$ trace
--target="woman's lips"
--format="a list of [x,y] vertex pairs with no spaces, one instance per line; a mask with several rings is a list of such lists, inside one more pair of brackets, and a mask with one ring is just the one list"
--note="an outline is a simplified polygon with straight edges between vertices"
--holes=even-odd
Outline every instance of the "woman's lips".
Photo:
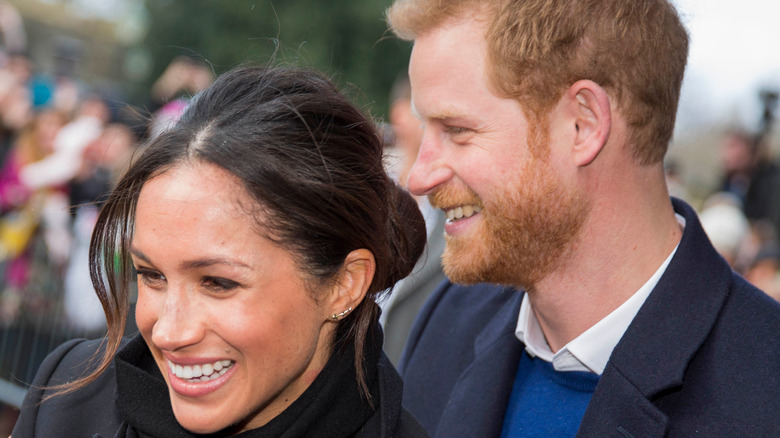
[[170,360],[166,360],[170,385],[174,392],[184,396],[193,397],[199,397],[215,391],[228,382],[235,372],[237,368],[236,362],[225,359],[201,364],[189,365],[182,365],[174,363]]

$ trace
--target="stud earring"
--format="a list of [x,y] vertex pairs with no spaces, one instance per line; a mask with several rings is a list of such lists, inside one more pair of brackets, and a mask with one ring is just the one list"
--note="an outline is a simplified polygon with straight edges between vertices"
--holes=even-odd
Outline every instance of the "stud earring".
[[335,321],[339,320],[351,312],[354,308],[350,307],[344,311],[328,316],[328,319]]

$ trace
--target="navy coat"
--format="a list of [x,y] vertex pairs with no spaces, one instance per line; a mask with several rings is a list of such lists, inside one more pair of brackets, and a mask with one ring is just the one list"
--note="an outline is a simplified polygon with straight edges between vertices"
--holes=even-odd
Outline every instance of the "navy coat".
[[[674,258],[613,352],[580,425],[577,437],[780,437],[780,305],[736,274],[711,246],[691,206],[673,198],[674,210],[686,218],[686,228]],[[434,437],[498,437],[523,346],[514,335],[522,293],[492,285],[460,286],[445,282],[432,296],[417,318],[399,368],[405,381],[404,404]]]

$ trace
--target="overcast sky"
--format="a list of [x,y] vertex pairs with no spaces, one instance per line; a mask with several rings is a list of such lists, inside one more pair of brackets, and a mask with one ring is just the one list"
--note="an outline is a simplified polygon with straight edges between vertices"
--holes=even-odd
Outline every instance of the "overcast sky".
[[675,0],[691,37],[689,62],[684,83],[678,120],[678,132],[706,124],[730,122],[736,117],[745,128],[752,129],[758,122],[761,108],[757,93],[760,88],[780,89],[780,2],[772,0]]

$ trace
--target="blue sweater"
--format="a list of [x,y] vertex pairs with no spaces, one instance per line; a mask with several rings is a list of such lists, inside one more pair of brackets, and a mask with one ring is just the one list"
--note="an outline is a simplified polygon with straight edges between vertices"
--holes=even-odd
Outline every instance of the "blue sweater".
[[599,379],[598,375],[587,372],[559,372],[554,370],[552,364],[537,358],[532,358],[523,351],[505,416],[501,438],[528,437],[574,437]]

